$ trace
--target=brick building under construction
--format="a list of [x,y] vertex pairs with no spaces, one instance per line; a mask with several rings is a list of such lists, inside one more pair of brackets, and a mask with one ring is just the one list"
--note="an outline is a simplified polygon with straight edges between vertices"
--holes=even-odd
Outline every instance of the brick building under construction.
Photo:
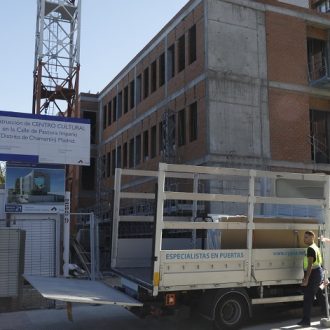
[[329,32],[330,22],[328,13],[329,1],[225,0],[191,0],[176,15],[127,65],[99,94],[80,93],[80,116],[91,119],[92,125],[91,167],[81,168],[73,181],[80,184],[73,187],[74,205],[79,209],[95,209],[96,190],[101,194],[113,187],[115,168],[157,169],[159,161],[200,165],[264,169],[303,172],[329,172],[330,114]]

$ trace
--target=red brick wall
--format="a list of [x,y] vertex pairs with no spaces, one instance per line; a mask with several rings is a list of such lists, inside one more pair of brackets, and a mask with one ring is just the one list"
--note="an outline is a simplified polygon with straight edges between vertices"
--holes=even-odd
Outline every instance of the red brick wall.
[[[82,195],[81,188],[81,178],[82,166],[73,166],[71,165],[66,168],[68,168],[67,179],[69,178],[73,179],[68,181],[69,189],[71,193],[71,211],[76,212],[78,207],[82,207],[85,205],[90,205],[94,203],[95,192],[92,192],[92,197],[87,197]],[[98,108],[99,104],[97,101],[98,95],[94,94],[82,93],[81,92],[79,100],[79,112],[78,117],[83,118],[83,112],[88,111],[95,112],[98,118]],[[95,157],[96,155],[95,151],[91,149],[91,157]],[[86,98],[96,99],[95,101],[87,100]]]
[[311,147],[309,141],[310,130],[309,125],[309,96],[303,94],[290,92],[272,88],[269,88],[269,95],[270,140],[272,160],[282,160],[298,162],[311,162]]
[[[186,109],[186,144],[182,146],[178,147],[178,131],[176,128],[177,161],[181,163],[193,159],[197,159],[203,157],[206,152],[206,138],[205,93],[205,82],[200,82],[200,83],[183,94],[179,96],[166,105],[139,122],[129,129],[124,131],[121,135],[116,138],[117,146],[122,146],[122,152],[125,141],[128,145],[131,139],[147,130],[149,131],[149,160],[144,160],[141,154],[141,163],[134,168],[140,168],[154,170],[158,168],[158,164],[161,160],[161,156],[159,150],[159,124],[162,120],[162,115],[167,108],[171,108],[176,117],[179,110]],[[189,124],[188,119],[189,107],[193,102],[197,102],[198,122],[198,139],[192,142],[189,142],[189,132],[188,128]],[[157,156],[151,159],[150,157],[151,145],[151,129],[155,124],[157,128],[156,142]],[[112,152],[116,147],[115,140],[105,146],[103,153]],[[110,178],[106,178],[109,184],[113,184],[113,177],[111,173]],[[176,123],[178,122],[178,118],[176,118]]]
[[268,79],[271,81],[305,85],[307,84],[307,46],[306,25],[303,20],[288,16],[270,12],[266,12],[266,32],[268,64]]
[[[311,162],[311,147],[309,139],[310,131],[310,119],[309,117],[310,109],[322,110],[329,111],[329,101],[315,97],[311,97],[307,94],[295,92],[290,90],[270,88],[269,93],[270,142],[272,159],[277,160],[304,162]],[[278,83],[291,84],[302,87],[309,85],[307,73],[308,72],[307,49],[307,38],[326,39],[327,35],[326,31],[316,27],[308,26],[303,20],[275,13],[266,12],[266,24],[268,67],[268,77],[269,81]]]
[[[159,137],[158,126],[162,119],[162,115],[165,110],[169,109],[176,113],[185,107],[186,111],[187,124],[188,126],[188,112],[190,104],[197,101],[198,105],[198,140],[189,143],[188,128],[187,130],[186,145],[179,148],[178,152],[180,156],[179,158],[181,162],[202,157],[206,151],[206,134],[205,129],[206,125],[205,110],[205,85],[204,81],[193,88],[185,92],[144,119],[139,122],[133,127],[132,126],[123,132],[117,139],[117,146],[121,145],[123,150],[123,144],[139,134],[143,134],[144,130],[149,130],[149,154],[151,149],[151,127],[157,125],[157,157],[144,161],[141,154],[141,164],[136,168],[156,169],[161,158],[159,154]],[[204,5],[200,4],[173,28],[167,35],[167,48],[174,43],[176,56],[175,75],[168,82],[168,96],[181,90],[189,83],[204,72]],[[102,135],[103,140],[108,139],[121,129],[140,117],[147,111],[156,106],[165,99],[165,85],[159,87],[159,57],[166,51],[164,39],[142,58],[135,66],[136,76],[142,74],[142,89],[141,102],[109,126],[104,129]],[[121,77],[117,85],[113,87],[102,99],[103,104],[107,104],[111,100],[117,95],[117,87],[118,85],[118,92],[123,90],[134,78],[134,68],[129,73]],[[188,65],[188,31],[194,25],[196,25],[196,38],[197,60]],[[183,35],[185,36],[186,64],[185,69],[178,73],[178,39]],[[155,60],[157,64],[157,86],[155,91],[151,94],[151,65]],[[149,97],[143,98],[144,90],[143,71],[148,67],[149,69]],[[116,146],[114,141],[106,145],[104,153],[111,152]],[[113,184],[113,179],[111,175],[107,180],[109,184]],[[146,47],[143,51],[148,51]],[[178,135],[176,131],[176,140]]]

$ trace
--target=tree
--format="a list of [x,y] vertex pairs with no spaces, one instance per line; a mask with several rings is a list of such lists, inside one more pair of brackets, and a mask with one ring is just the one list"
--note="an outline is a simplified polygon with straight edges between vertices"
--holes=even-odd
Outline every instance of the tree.
[[1,161],[0,162],[0,184],[4,184],[5,183],[6,167],[6,163]]

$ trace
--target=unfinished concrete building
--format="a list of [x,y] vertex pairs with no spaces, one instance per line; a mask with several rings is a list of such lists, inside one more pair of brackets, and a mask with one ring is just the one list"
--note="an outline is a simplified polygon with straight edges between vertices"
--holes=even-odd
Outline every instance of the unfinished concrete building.
[[76,176],[76,207],[94,208],[96,198],[113,186],[115,167],[130,168],[156,169],[160,161],[201,165],[310,172],[317,171],[328,172],[330,159],[329,143],[330,101],[328,57],[330,19],[326,11],[328,1],[224,0],[191,0],[127,65],[98,95],[80,94],[80,106],[81,116],[91,118],[93,125],[91,168],[83,168]]

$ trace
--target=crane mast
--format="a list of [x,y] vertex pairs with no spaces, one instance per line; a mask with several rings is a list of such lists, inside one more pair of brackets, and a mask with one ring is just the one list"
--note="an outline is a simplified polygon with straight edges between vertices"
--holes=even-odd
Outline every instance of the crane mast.
[[36,38],[34,68],[32,114],[39,114],[59,115],[69,117],[75,117],[74,111],[78,111],[79,78],[80,60],[80,36],[81,0],[37,0]]

